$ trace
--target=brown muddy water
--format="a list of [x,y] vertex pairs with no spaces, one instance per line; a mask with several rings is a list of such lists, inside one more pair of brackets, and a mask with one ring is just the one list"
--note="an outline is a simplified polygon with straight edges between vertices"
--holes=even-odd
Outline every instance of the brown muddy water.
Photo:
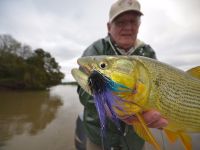
[[[76,92],[76,86],[66,85],[61,85],[53,87],[48,91],[42,91],[16,92],[14,91],[10,92],[6,91],[0,92],[0,150],[75,150],[74,141],[75,122],[78,114],[81,112],[83,108],[79,102],[77,93]],[[161,132],[162,131],[154,130],[152,131],[161,145],[163,150],[182,150],[183,146],[178,142],[171,144],[167,141],[165,137]],[[193,134],[192,142],[194,150],[200,150],[200,134]],[[154,148],[148,144],[145,145],[145,150],[150,150]]]
[[68,85],[66,86],[60,85],[52,88],[48,91],[20,92],[1,92],[0,95],[0,150],[74,150],[74,137],[75,123],[78,113],[82,110],[82,106],[79,102],[78,97],[76,93],[76,86],[72,86]]

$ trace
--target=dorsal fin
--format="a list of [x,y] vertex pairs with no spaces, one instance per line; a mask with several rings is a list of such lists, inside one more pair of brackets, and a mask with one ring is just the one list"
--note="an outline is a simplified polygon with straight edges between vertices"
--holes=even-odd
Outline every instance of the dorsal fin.
[[192,68],[188,70],[187,69],[187,73],[188,73],[194,77],[198,79],[200,79],[200,66],[199,66]]

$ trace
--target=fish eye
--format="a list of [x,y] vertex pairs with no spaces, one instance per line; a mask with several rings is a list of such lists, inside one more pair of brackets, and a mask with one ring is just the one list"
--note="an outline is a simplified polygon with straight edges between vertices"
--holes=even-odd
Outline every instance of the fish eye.
[[101,62],[99,65],[99,66],[101,69],[105,69],[107,66],[108,65],[104,62]]

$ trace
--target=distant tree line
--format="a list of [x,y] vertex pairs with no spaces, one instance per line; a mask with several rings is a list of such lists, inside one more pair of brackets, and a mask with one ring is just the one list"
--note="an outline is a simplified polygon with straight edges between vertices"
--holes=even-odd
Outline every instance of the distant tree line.
[[26,45],[23,45],[12,37],[11,35],[3,34],[4,35],[0,35],[0,88],[23,89],[44,89],[51,86],[55,85],[60,84],[62,79],[64,78],[64,74],[60,71],[60,67],[58,63],[56,62],[55,58],[52,57],[50,53],[40,48],[36,49],[37,50],[32,50],[30,46]]

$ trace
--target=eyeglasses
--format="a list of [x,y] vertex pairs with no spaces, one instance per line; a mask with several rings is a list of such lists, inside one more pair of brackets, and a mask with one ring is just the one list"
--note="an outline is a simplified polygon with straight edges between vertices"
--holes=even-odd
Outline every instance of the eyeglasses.
[[114,21],[114,24],[119,27],[123,27],[129,24],[132,26],[138,26],[140,23],[139,19],[134,19],[136,20],[118,20]]

